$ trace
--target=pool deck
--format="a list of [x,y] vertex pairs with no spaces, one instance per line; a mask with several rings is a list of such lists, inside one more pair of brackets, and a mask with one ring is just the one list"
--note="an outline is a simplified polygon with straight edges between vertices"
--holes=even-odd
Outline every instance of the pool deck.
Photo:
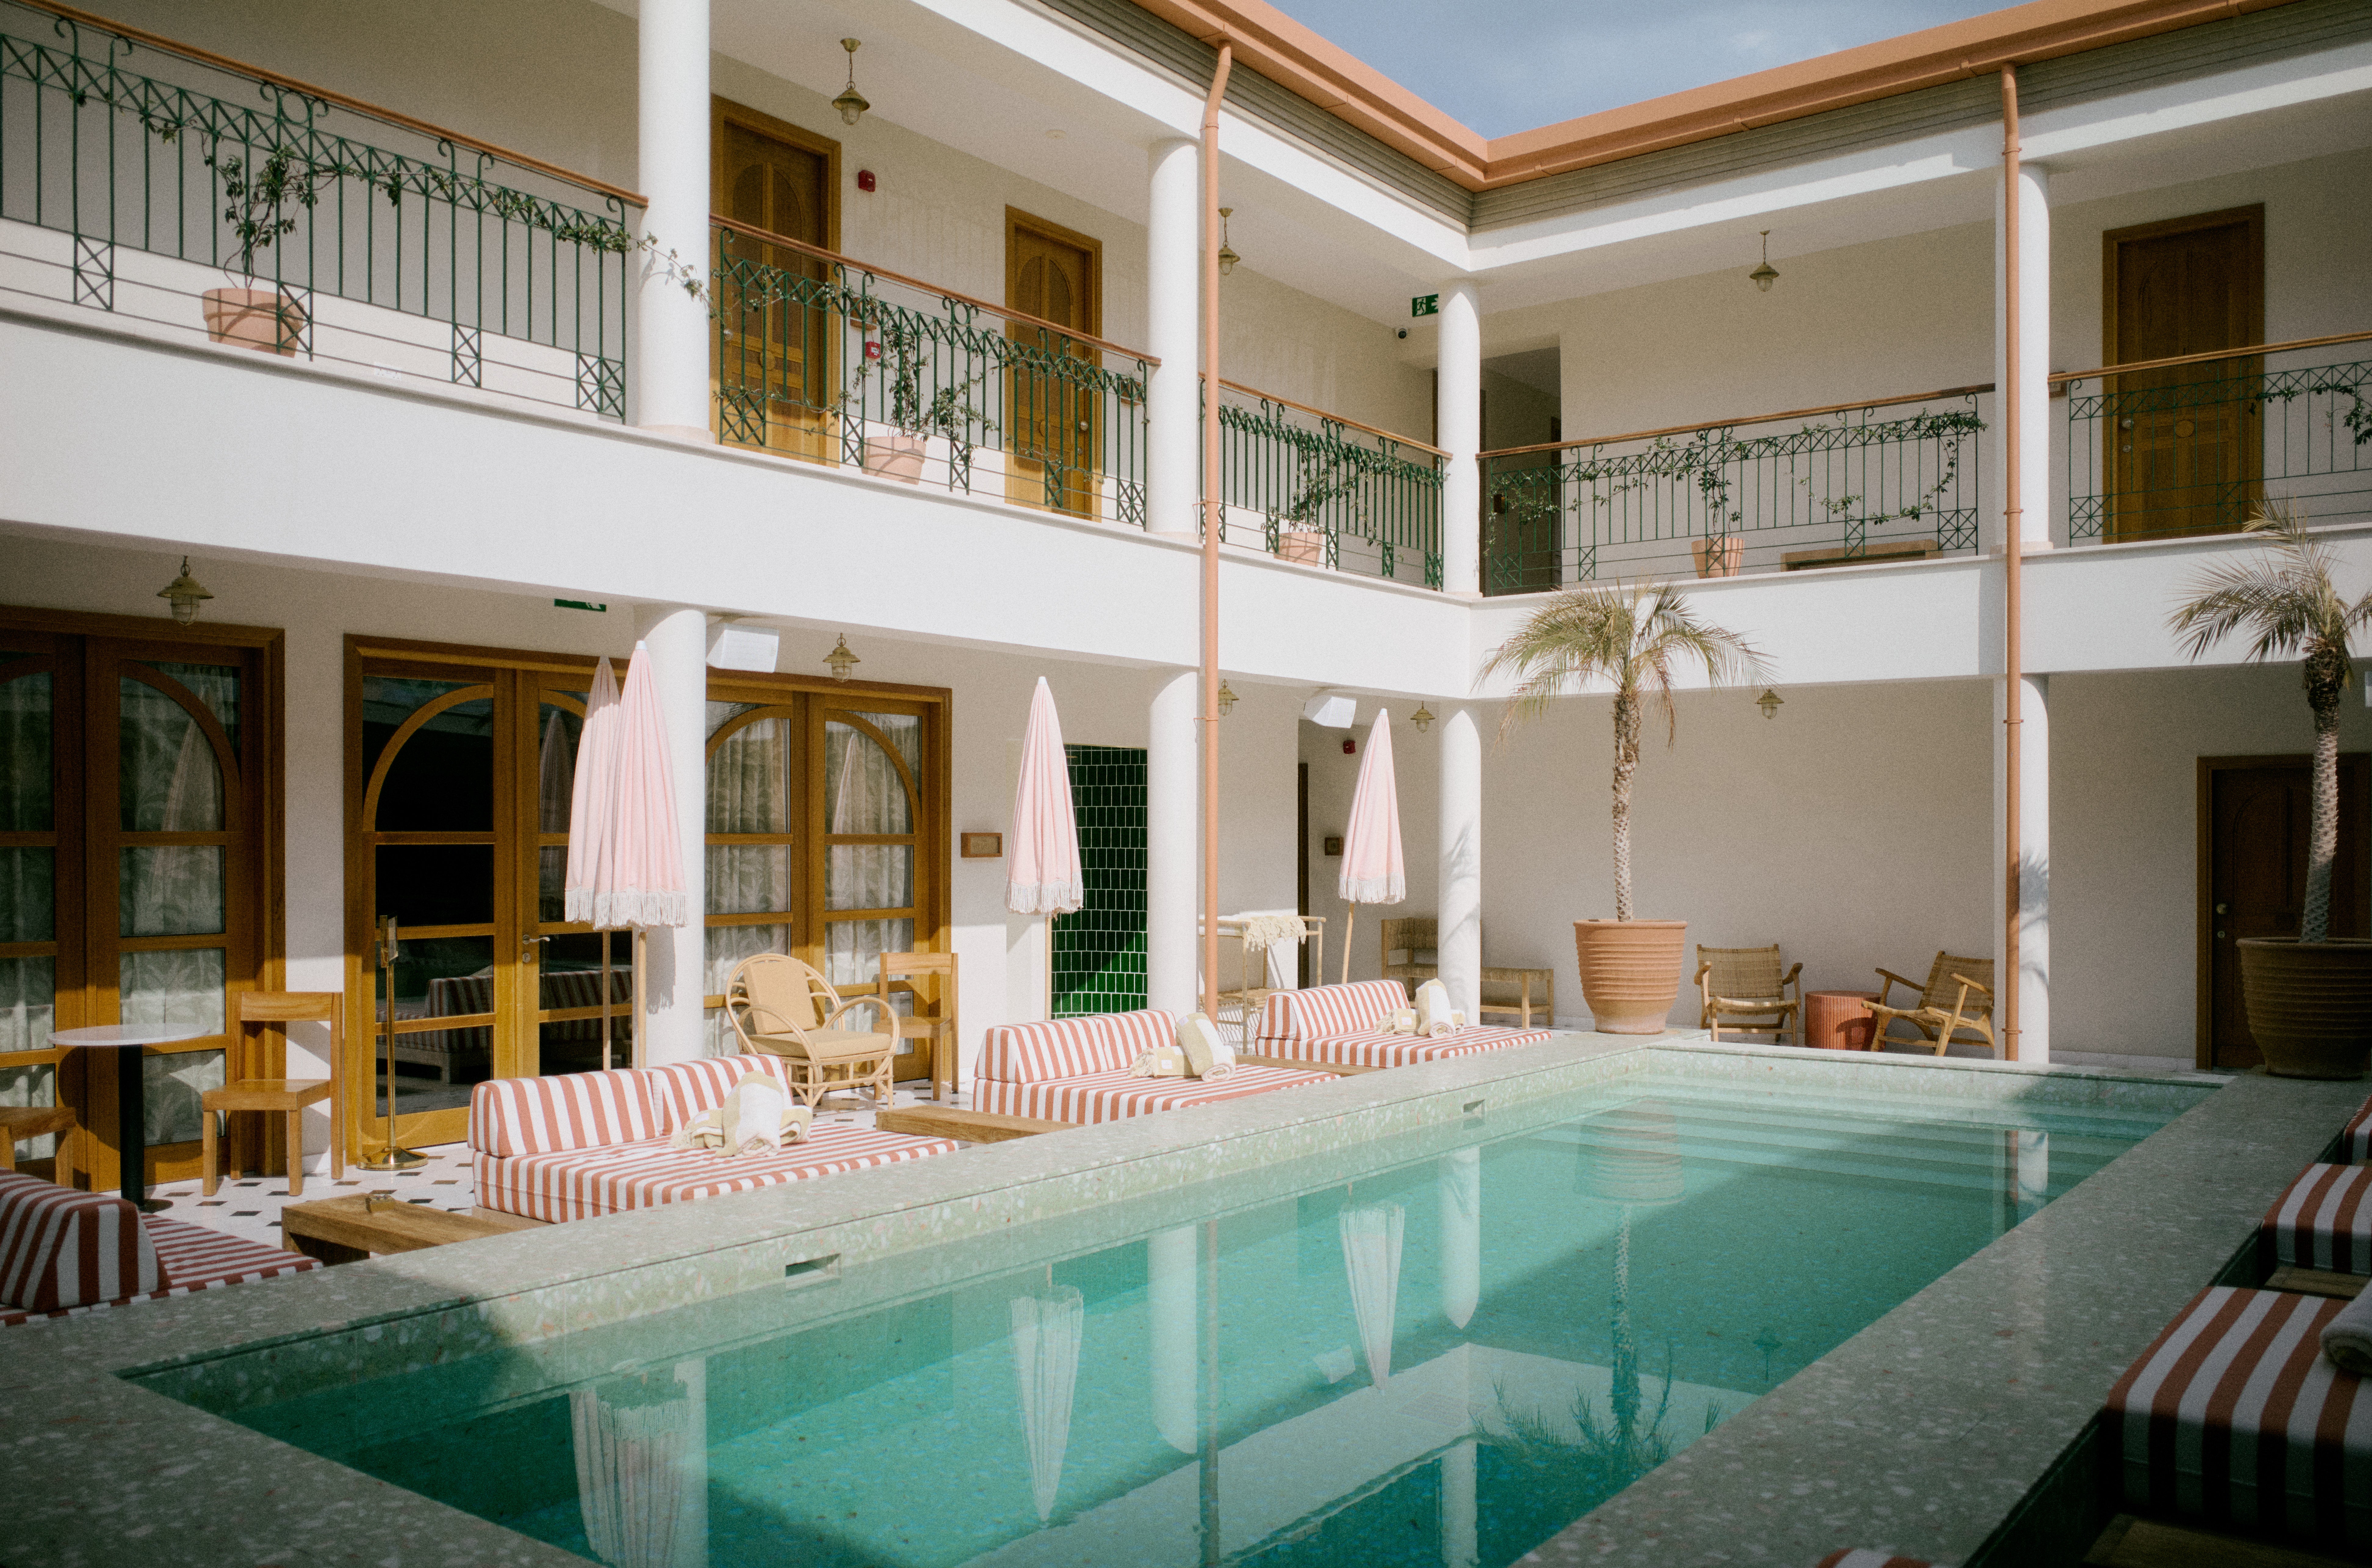
[[[1546,1043],[680,1206],[498,1237],[0,1333],[0,1385],[7,1390],[19,1475],[40,1479],[12,1504],[5,1560],[14,1568],[134,1561],[228,1568],[340,1563],[580,1565],[583,1560],[273,1440],[125,1377],[136,1371],[224,1410],[488,1351],[535,1347],[541,1375],[599,1375],[603,1329],[700,1302],[727,1316],[784,1312],[786,1266],[831,1256],[836,1311],[889,1281],[909,1293],[1025,1257],[1036,1222],[1100,1210],[1194,1205],[1193,1183],[1222,1179],[1237,1191],[1291,1180],[1293,1161],[1346,1155],[1396,1164],[1439,1142],[1523,1121],[1530,1106],[1641,1065],[1622,1057],[1653,1046],[1658,1070],[1815,1087],[1865,1085],[1873,1072],[1959,1103],[2033,1098],[2066,1108],[2176,1106],[2208,1080],[2177,1075],[1829,1053],[1566,1033]],[[1976,1553],[2079,1435],[2120,1371],[2248,1237],[2274,1194],[2323,1150],[2367,1086],[2240,1077],[1549,1543],[1528,1562],[1808,1564],[1840,1545],[1879,1546],[1953,1562]]]

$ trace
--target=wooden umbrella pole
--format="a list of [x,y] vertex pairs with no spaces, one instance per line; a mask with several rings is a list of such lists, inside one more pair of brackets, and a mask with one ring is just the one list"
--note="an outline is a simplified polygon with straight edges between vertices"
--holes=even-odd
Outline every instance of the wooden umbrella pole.
[[1202,227],[1203,434],[1202,628],[1202,796],[1203,900],[1201,959],[1203,1012],[1215,1025],[1218,1016],[1218,562],[1223,511],[1220,470],[1221,436],[1218,391],[1219,110],[1232,66],[1232,45],[1222,41],[1202,123],[1203,223]]
[[[1346,918],[1343,947],[1342,975],[1343,982],[1347,984],[1352,944],[1352,935],[1355,921],[1355,902],[1346,903]],[[1320,978],[1322,984],[1322,971]]]

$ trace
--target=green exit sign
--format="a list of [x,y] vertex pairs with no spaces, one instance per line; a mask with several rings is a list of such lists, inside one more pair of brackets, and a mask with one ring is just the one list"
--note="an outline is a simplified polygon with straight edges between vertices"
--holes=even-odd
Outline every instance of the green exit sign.
[[1418,318],[1437,315],[1439,303],[1438,293],[1411,297],[1411,314],[1413,318]]

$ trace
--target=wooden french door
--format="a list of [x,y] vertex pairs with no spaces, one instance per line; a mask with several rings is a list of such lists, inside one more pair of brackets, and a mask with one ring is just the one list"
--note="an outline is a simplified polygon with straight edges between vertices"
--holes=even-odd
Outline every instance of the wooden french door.
[[[76,1164],[94,1191],[120,1185],[116,1052],[63,1052],[50,1046],[52,1030],[119,1022],[188,1032],[189,1038],[147,1049],[138,1059],[146,1090],[148,1181],[178,1179],[197,1172],[201,1093],[232,1076],[279,1075],[283,1061],[242,1047],[232,1024],[238,994],[276,979],[272,826],[278,633],[238,628],[153,629],[128,618],[80,618],[0,611],[0,1104],[74,1104],[83,1129]],[[276,1138],[234,1148],[240,1159],[277,1164],[285,1155]],[[89,624],[121,634],[89,634],[41,626]],[[235,1136],[259,1139],[262,1130],[242,1122]]]
[[[2199,807],[2203,828],[2200,941],[2199,1066],[2235,1069],[2256,1065],[2262,1058],[2248,1028],[2237,944],[2241,938],[2297,935],[2303,906],[2310,807],[2308,759],[2276,756],[2202,759],[2199,765]],[[2338,853],[2331,892],[2331,935],[2366,935],[2368,889],[2372,889],[2372,858],[2367,858],[2366,815],[2372,758],[2355,752],[2341,759]]]
[[[707,1004],[711,1051],[736,1049],[721,1005],[732,967],[758,952],[787,952],[817,967],[844,996],[874,988],[882,952],[945,951],[948,866],[946,704],[942,697],[854,687],[808,688],[713,679],[708,719]],[[930,1044],[917,1040],[902,1048],[896,1075],[901,1081],[930,1076]],[[904,986],[893,989],[893,1006],[911,1013],[914,993]]]
[[[719,267],[726,282],[717,297],[720,318],[716,346],[717,433],[721,440],[820,461],[832,456],[830,406],[833,400],[835,314],[819,303],[831,265],[802,251],[738,237],[722,244],[719,263],[747,260],[782,274],[755,293],[739,287],[730,266]],[[769,116],[720,99],[713,101],[713,211],[737,223],[831,250],[837,243],[838,145]],[[808,300],[780,296],[795,279],[817,286]]]
[[[2250,358],[2205,362],[2110,377],[2109,536],[2115,540],[2235,530],[2261,494],[2263,414],[2257,392],[2262,360]],[[2248,346],[2262,342],[2263,208],[2258,205],[2109,231],[2104,237],[2104,364],[2132,363]]]
[[[1008,497],[1023,503],[1093,517],[1097,510],[1100,446],[1100,399],[1082,381],[1050,368],[1062,359],[1093,360],[1099,351],[1055,331],[1010,321],[1007,335],[1017,346],[1006,388],[1006,426],[1012,457],[1008,471]],[[1007,207],[1007,307],[1072,332],[1100,336],[1100,241]]]

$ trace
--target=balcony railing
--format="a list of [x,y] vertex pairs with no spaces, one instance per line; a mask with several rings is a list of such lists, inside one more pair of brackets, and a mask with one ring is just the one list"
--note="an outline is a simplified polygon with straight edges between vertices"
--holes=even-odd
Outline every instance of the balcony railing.
[[1829,407],[1482,454],[1483,588],[1486,595],[1538,591],[1599,578],[1688,575],[1714,576],[1971,552],[1977,543],[1979,444],[1989,387],[1970,387],[1868,403]]
[[0,297],[48,299],[262,350],[586,411],[614,421],[624,416],[627,286],[637,196],[434,127],[133,29],[114,30],[32,0],[0,0]]
[[1138,528],[1145,526],[1145,384],[1154,358],[989,303],[866,265],[796,239],[718,219],[711,288],[715,334],[715,434],[722,442]]
[[1436,588],[1442,585],[1442,452],[1437,448],[1222,379],[1218,404],[1222,435],[1223,543],[1266,551],[1281,559]]
[[2333,354],[2336,344],[2372,342],[2372,332],[2255,346],[2236,354],[2197,354],[2052,377],[2066,389],[2067,534],[2070,543],[2116,542],[2232,530],[2265,502],[2293,503],[2312,524],[2372,518],[2372,406],[2366,403],[2372,360]]

